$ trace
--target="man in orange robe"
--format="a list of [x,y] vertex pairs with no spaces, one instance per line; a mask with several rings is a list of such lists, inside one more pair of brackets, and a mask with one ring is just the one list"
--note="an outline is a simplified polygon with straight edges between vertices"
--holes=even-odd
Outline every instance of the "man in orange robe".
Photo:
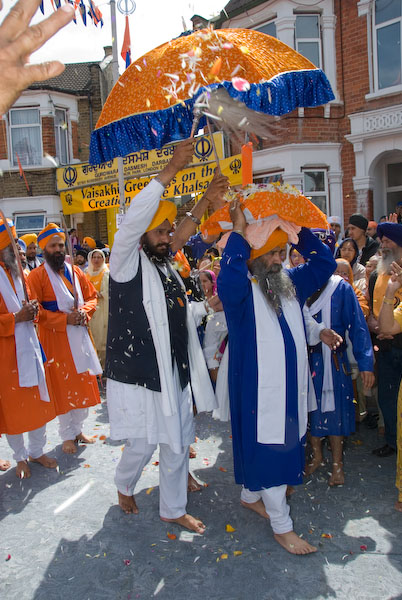
[[[31,473],[27,462],[28,456],[31,462],[37,462],[48,468],[56,468],[57,461],[45,455],[43,451],[46,441],[46,424],[56,416],[54,406],[49,397],[40,347],[32,321],[38,313],[38,305],[36,301],[25,303],[22,285],[17,264],[4,223],[0,219],[0,354],[1,358],[0,369],[0,433],[6,434],[8,442],[14,453],[13,457],[17,463],[16,473],[19,478],[29,477]],[[28,432],[28,449],[25,448],[23,433]],[[17,238],[13,223],[9,221],[13,235]]]
[[[93,443],[93,439],[89,438],[82,433],[82,425],[88,414],[88,408],[100,402],[99,391],[95,375],[103,373],[99,361],[88,333],[87,326],[89,320],[96,309],[97,301],[97,294],[94,287],[77,267],[72,267],[65,262],[65,234],[57,225],[50,223],[38,236],[38,243],[42,250],[45,262],[30,273],[28,280],[33,296],[41,305],[38,324],[40,340],[49,363],[49,374],[56,413],[59,417],[59,431],[63,444],[63,452],[73,453],[77,451],[76,442]],[[78,308],[74,308],[73,268],[78,300]]]

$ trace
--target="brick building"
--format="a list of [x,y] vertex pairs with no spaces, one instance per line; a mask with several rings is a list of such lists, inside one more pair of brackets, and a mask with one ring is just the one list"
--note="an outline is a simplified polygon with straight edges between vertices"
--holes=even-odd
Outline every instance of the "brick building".
[[[14,219],[19,234],[39,231],[50,221],[60,222],[61,202],[56,190],[56,166],[88,161],[90,136],[112,84],[111,61],[111,47],[105,47],[105,58],[99,62],[67,64],[65,70],[60,76],[33,85],[23,93],[0,122],[0,168],[2,172],[0,179],[0,206],[6,215]],[[107,241],[105,210],[94,213],[72,215],[71,224],[87,234]],[[17,156],[25,173],[26,183],[20,176]]]
[[274,36],[300,52],[325,71],[335,93],[335,100],[323,107],[299,110],[282,117],[273,142],[263,144],[255,151],[253,168],[256,181],[283,180],[299,187],[328,214],[340,215],[346,222],[352,212],[361,212],[377,220],[394,209],[396,202],[402,199],[402,43],[402,0],[277,0],[260,1],[230,0],[214,23],[214,27],[253,28]]

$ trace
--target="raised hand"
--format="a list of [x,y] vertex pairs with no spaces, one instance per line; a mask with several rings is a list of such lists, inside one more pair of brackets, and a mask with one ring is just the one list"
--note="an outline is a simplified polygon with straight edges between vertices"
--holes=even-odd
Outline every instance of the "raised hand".
[[209,208],[214,212],[220,209],[225,204],[224,197],[225,194],[229,188],[229,178],[223,175],[217,170],[215,170],[215,174],[208,187],[205,193],[206,198],[207,196]]
[[230,213],[230,217],[232,221],[233,225],[233,231],[240,231],[244,235],[247,224],[241,205],[240,201],[236,199],[231,202],[229,211]]
[[69,4],[64,5],[48,18],[33,26],[29,26],[31,20],[39,6],[41,0],[20,0],[10,10],[0,27],[0,115],[4,114],[20,95],[22,91],[36,81],[43,81],[61,74],[65,67],[61,62],[55,61],[39,64],[29,64],[30,55],[38,49],[58,31],[72,20],[74,15],[74,8]]

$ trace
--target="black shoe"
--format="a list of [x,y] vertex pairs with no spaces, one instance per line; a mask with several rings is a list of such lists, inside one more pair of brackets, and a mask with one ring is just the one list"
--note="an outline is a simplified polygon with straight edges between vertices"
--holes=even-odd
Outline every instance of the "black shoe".
[[391,455],[395,454],[396,450],[392,447],[387,444],[385,446],[373,450],[372,453],[378,457],[382,458],[391,456]]
[[378,415],[370,414],[369,414],[364,421],[365,425],[370,429],[376,429],[378,426]]

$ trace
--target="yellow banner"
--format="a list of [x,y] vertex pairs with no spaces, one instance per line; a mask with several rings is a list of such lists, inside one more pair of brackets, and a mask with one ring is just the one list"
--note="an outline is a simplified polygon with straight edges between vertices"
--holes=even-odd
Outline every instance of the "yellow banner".
[[[91,165],[87,163],[80,163],[68,165],[64,167],[56,169],[56,183],[58,191],[75,189],[81,187],[103,183],[118,179],[118,172],[117,159],[97,165]],[[170,160],[174,150],[175,144],[171,144],[158,150],[142,151],[130,154],[123,158],[124,178],[132,178],[151,173],[156,173],[163,169]],[[194,146],[194,160],[190,166],[211,162],[215,160],[212,145],[209,136],[201,136],[196,138]],[[224,151],[223,135],[220,131],[213,134],[219,160],[223,158]]]
[[[118,182],[100,184],[60,193],[64,214],[71,214],[115,207],[119,205]],[[204,165],[200,165],[180,171],[165,190],[163,198],[171,198],[198,193],[205,191],[214,174],[215,163]],[[241,154],[219,161],[222,173],[228,177],[232,186],[242,184],[242,161]],[[125,201],[127,207],[132,199],[157,175],[135,179],[130,179],[125,182]]]

